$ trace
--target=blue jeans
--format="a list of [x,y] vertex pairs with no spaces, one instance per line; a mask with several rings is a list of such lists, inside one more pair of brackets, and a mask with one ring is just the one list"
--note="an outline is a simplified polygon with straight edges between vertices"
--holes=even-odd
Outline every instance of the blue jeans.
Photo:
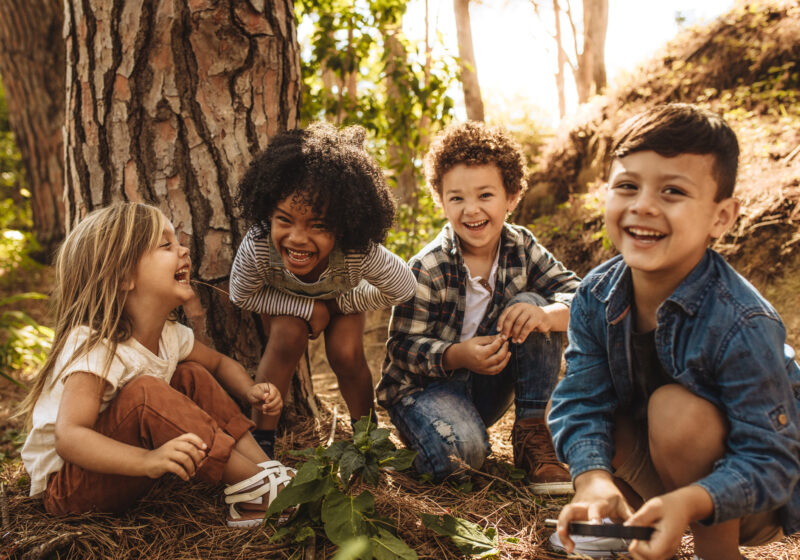
[[[561,363],[563,333],[557,332],[546,334],[534,332],[521,344],[511,344],[512,357],[504,370],[495,376],[472,373],[466,382],[444,379],[433,381],[421,391],[406,396],[388,410],[391,419],[406,445],[418,452],[414,465],[418,472],[431,474],[437,482],[451,474],[459,466],[449,458],[454,456],[474,468],[480,468],[491,451],[486,428],[498,421],[514,401],[517,418],[537,417],[543,418],[547,403],[557,382]],[[543,298],[533,293],[523,293],[514,297],[508,305],[520,302],[532,303],[541,306],[549,303]]]

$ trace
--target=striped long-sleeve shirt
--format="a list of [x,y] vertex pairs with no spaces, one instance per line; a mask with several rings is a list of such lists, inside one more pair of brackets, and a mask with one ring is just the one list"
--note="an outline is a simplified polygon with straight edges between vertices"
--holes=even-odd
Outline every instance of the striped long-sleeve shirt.
[[[331,261],[316,283],[304,283],[282,267],[282,262],[273,262],[276,252],[269,250],[272,243],[268,228],[255,226],[248,231],[237,252],[230,276],[230,298],[234,304],[244,309],[268,315],[288,315],[310,320],[315,299],[335,299],[342,313],[349,314],[388,307],[401,303],[413,296],[416,285],[414,277],[404,261],[379,244],[372,244],[364,253],[346,253],[341,260]],[[329,283],[332,278],[336,279],[337,292],[327,296],[314,296],[314,284]],[[269,279],[278,279],[275,274],[280,274],[280,282],[271,283]],[[281,283],[291,288],[287,290]],[[312,295],[300,295],[306,292]]]
[[[466,378],[467,370],[446,371],[442,365],[443,355],[449,346],[459,341],[465,310],[467,273],[457,239],[451,227],[448,223],[437,238],[408,262],[418,282],[415,297],[393,308],[382,378],[377,388],[378,403],[385,407],[393,406],[404,396],[422,390],[431,378]],[[505,224],[502,234],[496,279],[491,301],[478,328],[478,335],[486,334],[510,300],[520,292],[535,292],[552,303],[559,302],[569,305],[581,281],[538,242],[530,231],[521,226]]]

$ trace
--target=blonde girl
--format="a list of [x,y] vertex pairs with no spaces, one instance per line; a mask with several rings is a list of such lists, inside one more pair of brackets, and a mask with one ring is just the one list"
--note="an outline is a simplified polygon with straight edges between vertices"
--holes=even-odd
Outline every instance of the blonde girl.
[[47,512],[54,515],[92,511],[120,513],[132,506],[161,476],[171,473],[186,481],[195,476],[210,483],[226,482],[225,499],[230,506],[226,523],[233,528],[259,525],[265,509],[290,477],[292,471],[266,455],[251,436],[252,422],[243,415],[225,389],[268,416],[279,415],[282,405],[280,394],[270,383],[254,383],[240,364],[196,341],[191,330],[170,318],[175,308],[189,301],[194,295],[189,283],[191,264],[188,249],[179,243],[173,226],[158,209],[143,204],[122,203],[91,213],[69,234],[58,252],[53,300],[57,322],[52,350],[21,410],[32,425],[21,455],[31,479],[31,496],[41,495]]

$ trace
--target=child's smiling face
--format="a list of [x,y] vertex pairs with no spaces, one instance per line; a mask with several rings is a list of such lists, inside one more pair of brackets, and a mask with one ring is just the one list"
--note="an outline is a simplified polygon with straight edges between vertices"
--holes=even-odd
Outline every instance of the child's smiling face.
[[190,284],[191,259],[188,248],[181,244],[171,223],[165,218],[165,225],[157,246],[143,255],[137,264],[134,275],[124,288],[140,300],[150,302],[148,305],[163,305],[166,312],[189,301],[195,295]]
[[611,166],[605,214],[606,227],[611,240],[635,274],[656,273],[664,277],[665,281],[683,279],[701,259],[711,239],[720,235],[732,224],[738,212],[738,203],[731,197],[716,202],[717,183],[713,173],[714,156],[686,153],[666,158],[653,151],[647,150],[633,153],[615,160]]
[[501,172],[495,164],[467,165],[460,163],[449,170],[442,177],[441,207],[461,242],[462,248],[467,254],[478,254],[484,251],[493,251],[499,241],[506,215],[516,207],[517,197],[510,197],[505,189]]
[[314,214],[312,209],[298,197],[288,197],[278,203],[270,221],[271,236],[274,244],[280,253],[285,267],[300,279],[309,282],[316,281],[327,266],[329,255],[335,246],[335,237],[326,227],[321,216]]

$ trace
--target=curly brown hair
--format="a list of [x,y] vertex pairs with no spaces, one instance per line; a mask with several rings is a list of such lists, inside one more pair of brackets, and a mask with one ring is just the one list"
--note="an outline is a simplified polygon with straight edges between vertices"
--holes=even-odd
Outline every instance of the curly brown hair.
[[236,201],[242,216],[252,225],[260,225],[262,231],[267,231],[271,217],[278,203],[290,197],[297,198],[312,209],[313,214],[321,217],[327,229],[332,232],[340,249],[347,253],[365,251],[371,243],[382,243],[394,220],[395,203],[380,166],[363,146],[367,130],[359,126],[351,126],[340,130],[327,123],[319,122],[302,129],[285,131],[272,138],[267,148],[255,157],[239,186],[240,191]]
[[505,190],[509,197],[515,197],[523,194],[527,187],[525,176],[525,160],[520,146],[505,129],[473,121],[469,121],[462,123],[452,124],[445,129],[434,139],[424,160],[425,175],[428,187],[436,201],[440,203],[442,190],[442,179],[445,174],[458,164],[464,164],[468,166],[488,164],[496,165],[501,174]]

